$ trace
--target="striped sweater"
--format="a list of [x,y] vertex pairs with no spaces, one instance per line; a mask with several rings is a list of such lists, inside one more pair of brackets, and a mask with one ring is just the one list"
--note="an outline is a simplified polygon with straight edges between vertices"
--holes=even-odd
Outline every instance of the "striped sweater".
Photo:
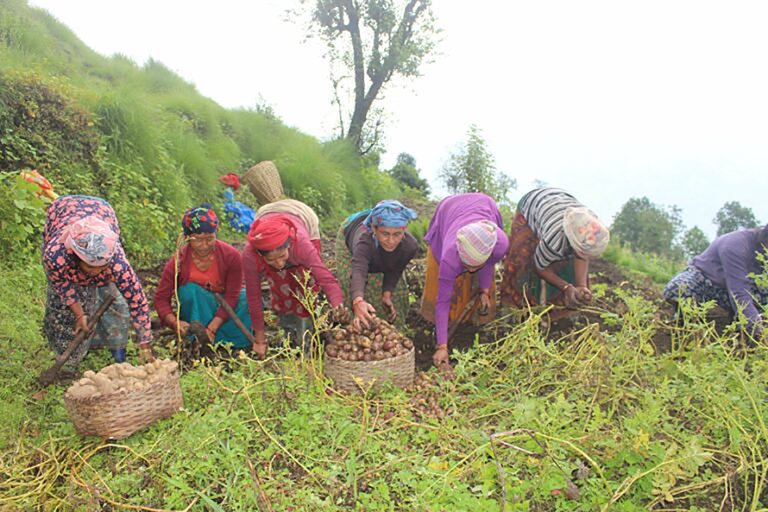
[[568,258],[574,253],[563,229],[563,221],[565,213],[568,208],[584,207],[572,195],[561,189],[555,188],[539,188],[529,192],[519,201],[518,210],[524,217],[539,240],[539,243],[534,253],[534,263],[538,269],[542,270],[554,263]]

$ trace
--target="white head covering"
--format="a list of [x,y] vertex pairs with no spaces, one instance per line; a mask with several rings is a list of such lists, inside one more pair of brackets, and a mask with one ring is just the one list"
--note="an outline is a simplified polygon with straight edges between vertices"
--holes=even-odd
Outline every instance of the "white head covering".
[[599,257],[606,249],[610,239],[609,231],[591,211],[583,207],[567,209],[564,216],[563,227],[566,236],[569,242],[575,251],[580,252],[591,258]]

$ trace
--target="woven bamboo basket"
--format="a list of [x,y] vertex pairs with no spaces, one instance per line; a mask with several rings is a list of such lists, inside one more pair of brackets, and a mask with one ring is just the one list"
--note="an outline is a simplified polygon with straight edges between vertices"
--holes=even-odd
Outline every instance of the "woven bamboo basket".
[[82,398],[74,398],[64,394],[64,402],[70,418],[79,434],[85,436],[91,435],[109,439],[123,439],[161,419],[173,416],[183,405],[183,399],[179,382],[179,374],[176,370],[166,378],[142,389],[132,390],[122,390],[105,396]]
[[389,382],[400,387],[406,387],[413,384],[415,373],[415,349],[411,348],[408,352],[392,358],[374,361],[351,361],[325,356],[324,365],[324,374],[333,381],[336,388],[352,393],[362,393],[362,389],[366,389],[372,384],[373,389],[378,389],[385,383]]
[[274,163],[270,161],[262,161],[249,169],[242,175],[242,179],[248,186],[250,191],[258,200],[262,204],[267,204],[278,200],[284,197],[284,191],[278,170]]

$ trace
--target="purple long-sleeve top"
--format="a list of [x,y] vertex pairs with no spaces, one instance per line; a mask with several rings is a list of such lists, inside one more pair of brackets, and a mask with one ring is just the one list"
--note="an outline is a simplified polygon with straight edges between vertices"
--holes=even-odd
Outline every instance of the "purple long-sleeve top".
[[693,258],[692,264],[698,269],[717,286],[726,288],[734,311],[743,310],[744,314],[748,321],[749,329],[757,328],[760,332],[760,312],[750,291],[755,283],[747,276],[751,273],[760,274],[763,270],[756,256],[757,250],[759,229],[734,231],[716,238],[703,253]]
[[497,241],[491,255],[481,269],[477,271],[479,285],[481,289],[490,289],[493,280],[495,264],[501,260],[507,252],[509,241],[503,229],[503,220],[496,202],[490,197],[481,193],[467,193],[447,197],[439,203],[433,216],[427,233],[424,238],[430,246],[433,255],[439,264],[438,291],[435,307],[435,320],[437,345],[445,345],[448,341],[448,325],[452,293],[456,278],[466,271],[459,256],[457,246],[457,233],[460,228],[468,224],[484,220],[490,221],[497,225]]

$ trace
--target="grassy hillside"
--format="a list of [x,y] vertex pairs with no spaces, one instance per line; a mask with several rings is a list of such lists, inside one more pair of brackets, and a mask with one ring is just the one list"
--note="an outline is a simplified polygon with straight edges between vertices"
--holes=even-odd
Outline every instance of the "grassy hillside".
[[[90,50],[69,30],[45,12],[28,7],[23,0],[8,0],[0,4],[0,178],[6,199],[13,194],[13,176],[21,169],[34,167],[51,180],[59,193],[78,193],[102,196],[114,205],[123,228],[126,250],[138,263],[152,263],[165,257],[175,239],[179,214],[191,205],[204,200],[221,204],[218,176],[230,172],[241,172],[260,160],[273,160],[279,167],[287,194],[309,203],[326,219],[337,220],[347,211],[364,207],[381,198],[400,193],[392,179],[364,161],[343,141],[323,143],[284,125],[270,110],[227,110],[199,94],[196,89],[159,62],[150,61],[141,67],[119,54],[106,58]],[[19,217],[29,225],[28,241],[36,239],[40,226],[37,219],[30,219],[12,204],[4,207],[4,219]],[[256,207],[255,199],[245,191],[240,199]],[[0,241],[19,245],[19,241],[0,234]]]

